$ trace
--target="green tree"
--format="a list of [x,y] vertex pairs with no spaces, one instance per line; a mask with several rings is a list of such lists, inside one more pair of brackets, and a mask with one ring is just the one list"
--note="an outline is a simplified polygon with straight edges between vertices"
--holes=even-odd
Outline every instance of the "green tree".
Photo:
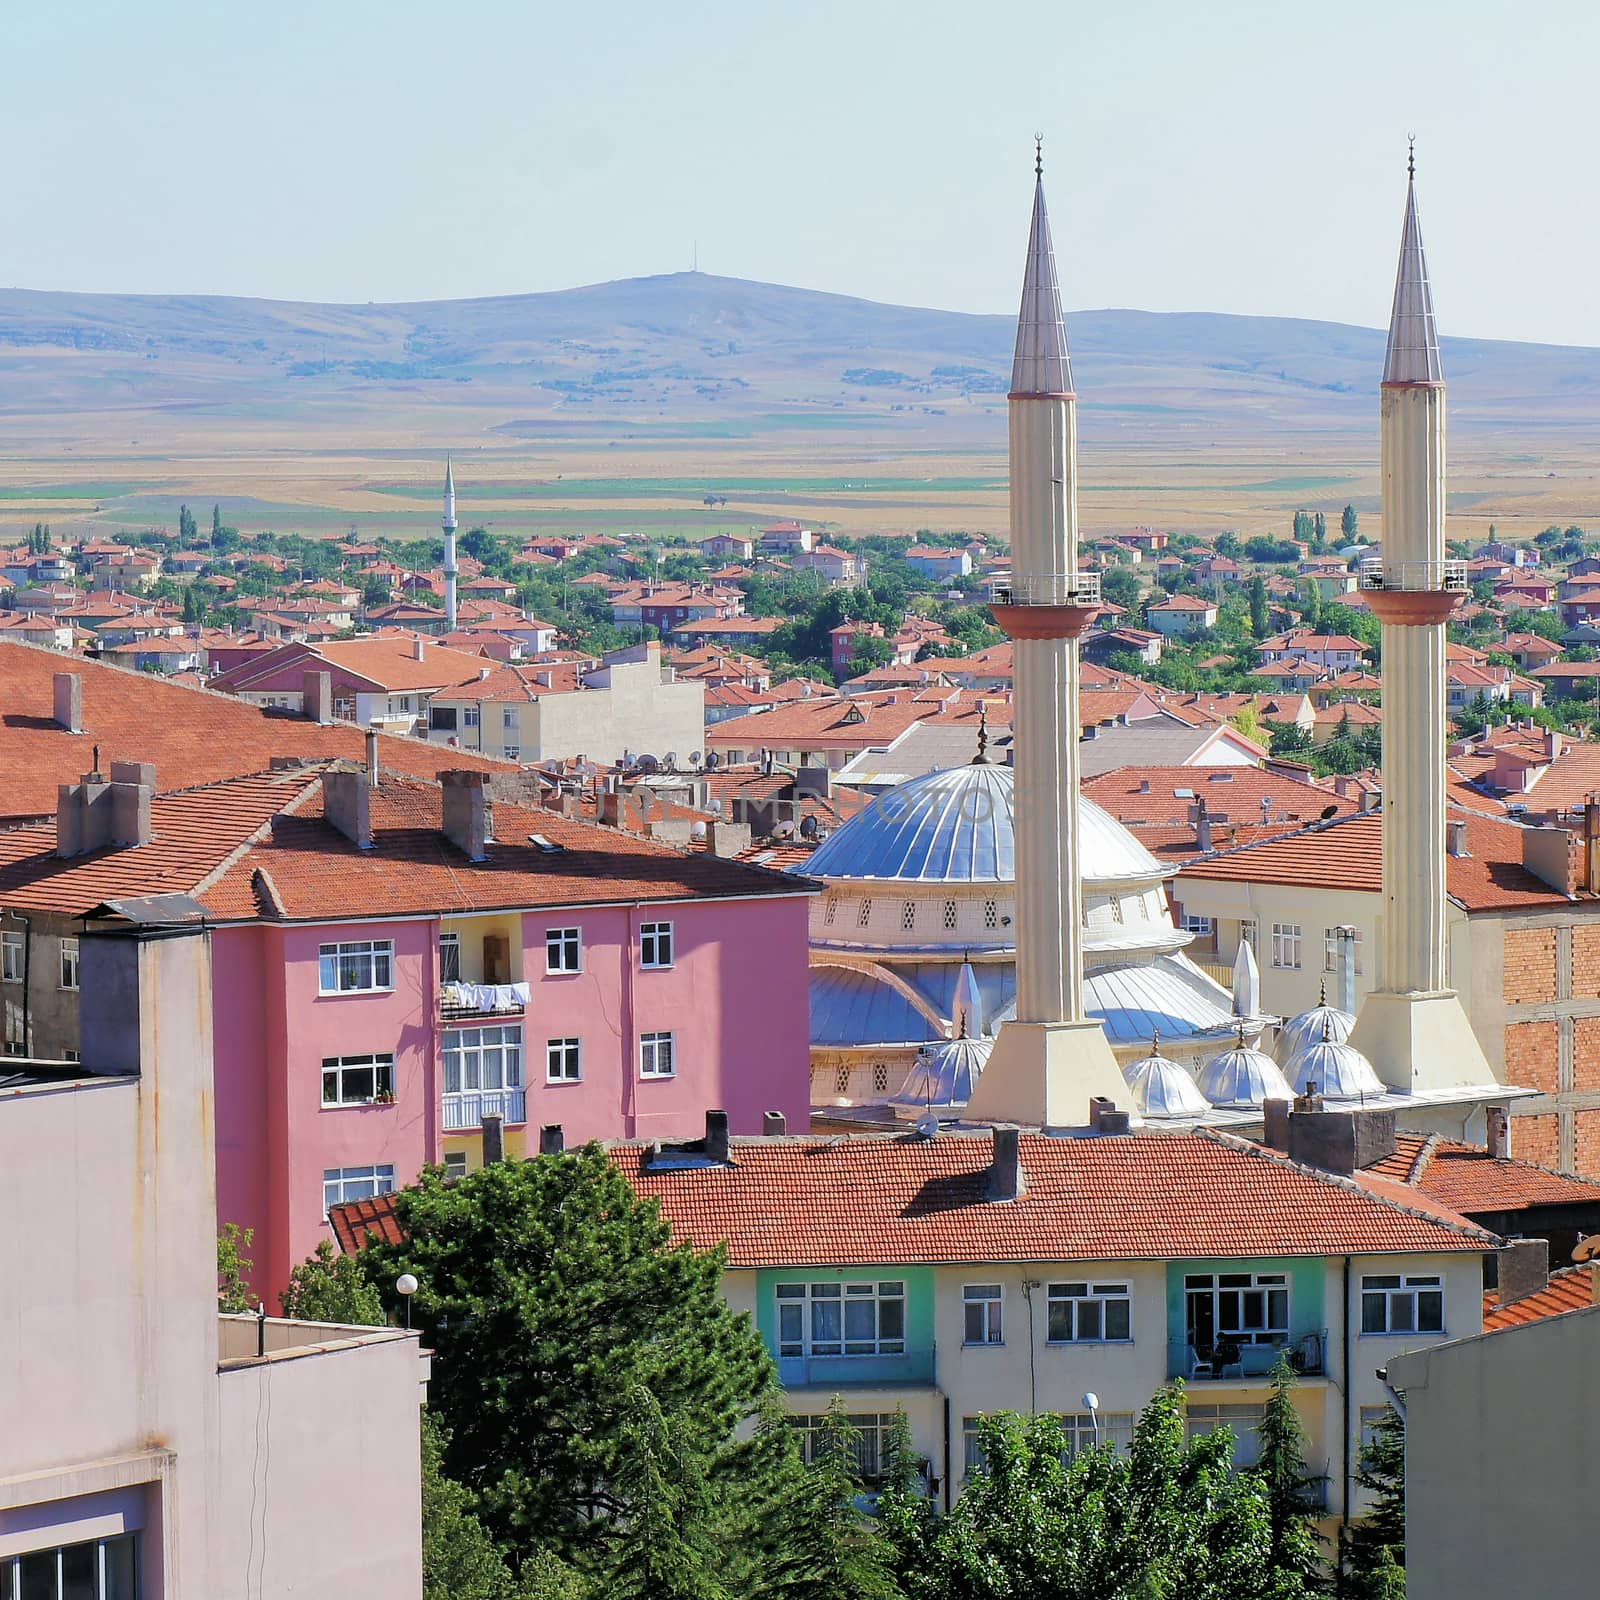
[[1359,518],[1353,504],[1346,504],[1341,515],[1341,534],[1346,543],[1354,542],[1359,537]]
[[494,540],[487,530],[480,526],[471,529],[461,537],[460,544],[461,553],[483,564],[495,550]]
[[1386,1566],[1404,1568],[1405,1556],[1405,1423],[1393,1406],[1387,1407],[1361,1449],[1355,1482],[1373,1497],[1369,1515],[1351,1525],[1344,1544],[1345,1590],[1352,1600],[1372,1600],[1393,1590],[1393,1577],[1386,1575]]
[[1255,1470],[1266,1484],[1271,1532],[1270,1566],[1277,1577],[1296,1580],[1304,1593],[1315,1594],[1324,1592],[1326,1575],[1316,1524],[1320,1501],[1315,1489],[1324,1480],[1308,1471],[1304,1453],[1306,1432],[1294,1402],[1296,1378],[1285,1354],[1280,1354],[1272,1374],[1273,1391],[1258,1429],[1260,1452]]
[[1310,734],[1296,723],[1267,723],[1270,736],[1269,751],[1272,756],[1300,759],[1308,755],[1314,746]]
[[1105,599],[1125,609],[1134,609],[1139,605],[1141,594],[1140,582],[1135,573],[1127,567],[1118,566],[1110,568],[1103,573],[1101,583],[1102,594]]
[[523,1555],[539,1542],[588,1570],[601,1570],[628,1507],[618,1494],[623,1416],[633,1416],[635,1391],[646,1389],[679,1438],[708,1457],[716,1489],[758,1498],[763,1487],[750,1479],[756,1464],[729,1447],[737,1428],[775,1388],[775,1370],[759,1334],[721,1295],[724,1253],[675,1244],[654,1203],[641,1201],[604,1150],[594,1144],[564,1156],[489,1164],[450,1184],[436,1167],[395,1197],[401,1244],[370,1241],[360,1256],[363,1273],[395,1310],[393,1283],[403,1271],[418,1276],[412,1321],[435,1352],[431,1400],[450,1429],[447,1469],[468,1488],[497,1539]]
[[1319,511],[1314,516],[1314,542],[1319,546],[1325,544],[1327,531],[1326,518],[1323,512]]
[[195,517],[186,504],[181,504],[179,510],[179,538],[186,547],[197,538],[197,523]]
[[1256,573],[1250,581],[1248,593],[1251,632],[1258,641],[1270,634],[1270,611],[1265,582],[1260,573]]
[[381,1326],[388,1321],[382,1298],[373,1284],[366,1277],[356,1256],[335,1255],[331,1241],[322,1239],[312,1257],[294,1268],[280,1298],[282,1316],[308,1321]]
[[211,539],[213,546],[223,531],[223,527],[220,510],[220,504],[214,504],[212,516]]
[[217,1246],[218,1304],[219,1311],[234,1313],[248,1312],[255,1309],[247,1279],[253,1265],[253,1259],[244,1253],[253,1243],[253,1230],[228,1222],[219,1230]]

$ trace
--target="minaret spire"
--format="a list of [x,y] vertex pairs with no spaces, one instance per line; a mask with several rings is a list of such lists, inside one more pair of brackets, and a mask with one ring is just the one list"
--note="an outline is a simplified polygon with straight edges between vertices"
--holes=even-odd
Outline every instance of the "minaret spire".
[[457,579],[456,534],[457,528],[452,459],[448,455],[444,490],[442,526],[445,547],[444,554],[445,605],[448,627],[453,633],[457,624]]
[[1417,210],[1414,177],[1415,168],[1413,140],[1408,157],[1408,185],[1402,236],[1383,377],[1383,384],[1436,383],[1444,382],[1430,287]]
[[1011,395],[1072,395],[1073,379],[1042,179],[1042,137],[1036,141],[1036,179],[1026,265],[1016,338]]

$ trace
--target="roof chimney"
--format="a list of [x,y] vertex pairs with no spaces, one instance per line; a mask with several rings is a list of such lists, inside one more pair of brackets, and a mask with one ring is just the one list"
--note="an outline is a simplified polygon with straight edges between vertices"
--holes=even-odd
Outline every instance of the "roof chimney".
[[156,785],[154,765],[113,761],[109,780],[96,771],[84,775],[79,784],[58,786],[57,856],[66,858],[112,846],[135,847],[148,843],[153,836],[151,807]]
[[446,838],[476,863],[486,859],[486,846],[492,839],[491,813],[485,792],[486,774],[475,771],[449,770],[440,773],[442,804],[442,830]]
[[768,1111],[763,1114],[763,1122],[762,1131],[764,1136],[773,1137],[779,1137],[784,1135],[786,1131],[786,1118],[784,1113],[780,1111]]
[[79,734],[84,732],[82,706],[82,674],[62,672],[54,675],[54,719],[59,726],[70,733]]
[[1026,1177],[1020,1162],[1020,1130],[1014,1126],[995,1125],[992,1130],[993,1146],[992,1159],[985,1186],[985,1199],[990,1202],[1011,1201],[1017,1199],[1026,1188]]
[[369,787],[375,789],[379,786],[380,775],[379,756],[379,736],[377,728],[369,728],[365,733],[367,773]]
[[1470,853],[1467,848],[1467,823],[1465,819],[1453,819],[1446,820],[1446,846],[1448,854],[1454,857],[1467,857]]
[[1503,1106],[1488,1106],[1485,1113],[1487,1154],[1493,1159],[1505,1159],[1509,1157],[1509,1117],[1507,1108]]
[[332,711],[331,672],[325,671],[308,671],[303,674],[302,708],[305,716],[319,725],[327,725],[333,720]]
[[1125,1135],[1131,1132],[1131,1113],[1117,1108],[1114,1101],[1106,1097],[1096,1095],[1089,1098],[1089,1123],[1091,1133],[1102,1135]]
[[540,1130],[539,1143],[539,1154],[544,1155],[561,1155],[564,1150],[564,1133],[562,1125],[558,1124],[543,1125]]
[[485,1112],[482,1116],[482,1145],[483,1161],[486,1166],[503,1162],[505,1157],[503,1119],[502,1114]]
[[426,656],[426,641],[423,637],[419,636],[413,640],[413,659],[419,662],[424,661]]
[[366,773],[347,770],[328,770],[322,776],[324,813],[327,822],[362,849],[371,849],[373,844],[370,817],[370,787]]
[[723,1164],[730,1164],[731,1154],[728,1112],[720,1109],[707,1109],[706,1116],[705,1149],[708,1160]]
[[1549,1280],[1549,1241],[1540,1236],[1511,1240],[1497,1252],[1499,1305],[1505,1307],[1547,1288]]
[[[1288,1120],[1288,1154],[1295,1162],[1337,1174],[1349,1175],[1393,1154],[1396,1148],[1396,1113],[1392,1110],[1366,1109],[1348,1110],[1302,1109],[1298,1101]],[[1320,1095],[1314,1103],[1321,1106]]]
[[1290,1102],[1279,1099],[1268,1099],[1263,1104],[1264,1128],[1264,1142],[1268,1148],[1287,1155],[1289,1148],[1289,1132]]

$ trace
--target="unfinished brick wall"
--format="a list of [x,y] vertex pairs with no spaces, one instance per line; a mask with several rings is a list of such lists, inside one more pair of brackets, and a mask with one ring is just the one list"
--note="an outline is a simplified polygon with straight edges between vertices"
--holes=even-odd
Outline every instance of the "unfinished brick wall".
[[1559,1167],[1559,1141],[1558,1118],[1555,1114],[1538,1114],[1527,1116],[1514,1116],[1512,1123],[1512,1152],[1515,1157],[1554,1169]]
[[1505,1052],[1507,1080],[1514,1086],[1532,1088],[1550,1095],[1559,1091],[1559,1022],[1552,1020],[1508,1024],[1505,1029]]
[[1555,960],[1557,935],[1555,928],[1506,929],[1504,937],[1503,999],[1508,1004],[1550,1001],[1557,996],[1557,978]]
[[1572,930],[1572,960],[1571,993],[1576,998],[1591,999],[1600,998],[1600,926],[1575,925]]
[[1573,1019],[1572,1054],[1572,1089],[1578,1092],[1600,1089],[1600,1017],[1577,1017]]
[[1574,1171],[1579,1175],[1593,1179],[1600,1178],[1600,1110],[1579,1110],[1574,1113]]

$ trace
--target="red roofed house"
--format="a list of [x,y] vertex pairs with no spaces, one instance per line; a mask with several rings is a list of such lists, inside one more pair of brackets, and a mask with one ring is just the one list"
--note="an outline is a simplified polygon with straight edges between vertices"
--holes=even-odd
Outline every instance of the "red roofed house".
[[1215,601],[1192,595],[1176,594],[1158,602],[1154,602],[1146,606],[1146,619],[1148,627],[1170,637],[1194,634],[1215,626],[1218,615],[1218,607]]

